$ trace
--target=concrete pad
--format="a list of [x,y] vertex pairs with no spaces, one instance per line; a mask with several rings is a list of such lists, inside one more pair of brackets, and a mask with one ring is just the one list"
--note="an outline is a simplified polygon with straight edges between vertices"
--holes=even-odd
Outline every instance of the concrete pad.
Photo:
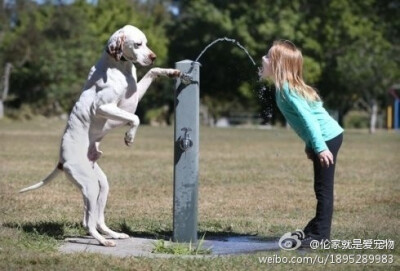
[[[165,258],[174,257],[203,258],[201,257],[215,257],[221,255],[233,255],[251,253],[272,250],[278,250],[280,249],[277,241],[265,241],[240,238],[241,239],[229,238],[225,238],[221,240],[204,240],[202,248],[211,250],[211,254],[207,255],[176,255],[151,253],[155,246],[154,244],[157,240],[154,239],[140,238],[133,237],[128,239],[114,240],[118,246],[114,247],[106,247],[99,245],[98,241],[91,237],[76,237],[74,238],[67,238],[59,250],[63,253],[81,253],[85,252],[92,253],[97,253],[121,257],[161,257]],[[170,243],[169,241],[165,241],[166,245]]]
[[230,237],[220,240],[204,240],[204,248],[210,248],[212,252],[212,255],[223,255],[244,254],[260,252],[262,251],[279,250],[280,248],[277,241],[258,240],[254,238],[240,237]]

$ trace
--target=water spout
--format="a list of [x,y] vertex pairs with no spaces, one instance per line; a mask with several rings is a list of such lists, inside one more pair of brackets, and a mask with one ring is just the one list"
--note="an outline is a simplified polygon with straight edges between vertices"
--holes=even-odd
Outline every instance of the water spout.
[[219,38],[215,40],[206,46],[203,50],[198,56],[195,61],[197,63],[202,56],[210,47],[219,42],[224,41],[225,41],[233,43],[243,50],[247,55],[255,67],[256,64],[246,48],[241,45],[237,40],[225,37],[221,38]]

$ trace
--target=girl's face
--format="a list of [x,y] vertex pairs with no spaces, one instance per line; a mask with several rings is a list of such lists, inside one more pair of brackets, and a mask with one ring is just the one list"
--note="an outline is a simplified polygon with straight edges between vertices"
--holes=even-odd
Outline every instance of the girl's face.
[[259,75],[261,79],[266,79],[272,76],[271,69],[271,64],[269,59],[268,54],[262,57],[262,67],[259,71]]

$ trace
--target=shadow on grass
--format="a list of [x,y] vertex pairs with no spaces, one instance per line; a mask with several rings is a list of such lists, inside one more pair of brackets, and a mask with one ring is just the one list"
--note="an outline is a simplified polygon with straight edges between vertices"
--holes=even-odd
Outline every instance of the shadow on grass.
[[[239,233],[231,231],[198,231],[198,239],[200,239],[204,236],[204,240],[228,241],[243,242],[253,241],[254,242],[259,242],[278,241],[281,236],[274,237],[268,236],[261,236],[254,234]],[[173,236],[173,232],[170,230],[140,231],[136,231],[132,229],[129,225],[124,222],[120,224],[121,231],[127,234],[132,237],[144,238],[157,240],[162,239],[167,241],[172,240]]]
[[38,222],[34,223],[30,222],[22,224],[13,222],[4,223],[3,226],[5,227],[19,229],[26,233],[31,234],[45,235],[54,238],[58,240],[63,240],[70,233],[68,229],[73,228],[77,230],[84,230],[82,226],[77,223],[55,222],[48,222],[44,221],[42,222]]
[[[56,222],[48,222],[44,221],[33,223],[30,222],[22,224],[13,222],[8,222],[3,224],[4,227],[12,228],[21,230],[25,233],[43,235],[54,238],[58,240],[63,240],[69,237],[81,237],[85,235],[86,231],[80,223]],[[205,231],[197,233],[200,240],[203,236],[205,240],[231,241],[240,242],[246,242],[251,241],[255,242],[276,241],[281,237],[274,237],[260,236],[253,234],[238,233],[230,231]],[[127,223],[121,222],[119,226],[121,231],[132,237],[144,238],[157,240],[162,239],[167,241],[172,240],[173,234],[171,230],[138,231],[133,230]]]

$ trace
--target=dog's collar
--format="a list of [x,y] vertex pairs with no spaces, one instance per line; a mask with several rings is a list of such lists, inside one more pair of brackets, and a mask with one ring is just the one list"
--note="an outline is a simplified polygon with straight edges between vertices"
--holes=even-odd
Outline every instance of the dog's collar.
[[[109,50],[108,46],[105,50],[107,53],[109,55],[113,57],[113,56]],[[122,55],[120,59],[120,61],[128,61],[128,59],[127,59]]]

